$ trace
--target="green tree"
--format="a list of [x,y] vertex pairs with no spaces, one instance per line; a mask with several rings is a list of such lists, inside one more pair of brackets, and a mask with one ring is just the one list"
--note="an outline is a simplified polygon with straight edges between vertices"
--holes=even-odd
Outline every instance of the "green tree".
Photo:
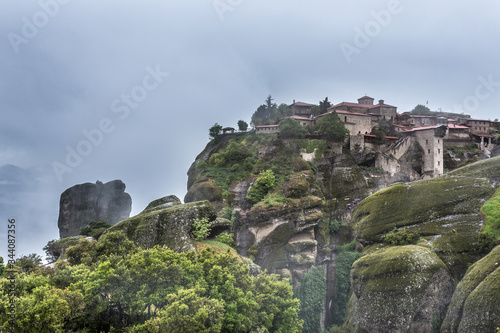
[[279,118],[284,118],[292,115],[291,109],[290,108],[287,104],[283,103],[281,103],[278,107],[278,114]]
[[326,98],[324,100],[319,102],[319,114],[323,114],[328,112],[328,108],[330,108],[332,106],[330,102],[328,101],[328,97],[324,97]]
[[257,178],[255,182],[248,192],[247,198],[250,202],[254,204],[262,200],[269,191],[274,188],[276,181],[274,172],[270,169],[261,172]]
[[281,121],[279,125],[279,136],[282,138],[303,138],[308,132],[307,128],[300,124],[301,123],[297,120],[289,117]]
[[297,292],[297,296],[300,300],[301,304],[301,308],[299,316],[304,321],[303,332],[306,333],[320,333],[320,317],[323,310],[324,301],[326,293],[326,279],[324,270],[320,267],[312,267],[304,274]]
[[22,271],[26,273],[32,272],[37,267],[41,266],[42,262],[42,257],[35,253],[34,253],[27,255],[23,255],[23,256],[17,259],[15,265],[21,268]]
[[212,139],[214,139],[218,138],[222,130],[222,126],[217,123],[215,123],[209,130],[209,137]]
[[178,333],[193,332],[215,333],[221,331],[224,314],[224,303],[221,301],[201,296],[205,293],[205,289],[198,287],[194,289],[180,290],[175,294],[169,294],[166,298],[168,305],[160,310],[158,316],[147,321],[144,326],[146,331],[155,333],[166,332]]
[[247,123],[243,120],[239,120],[237,124],[238,124],[238,127],[239,131],[246,132],[248,128],[248,123]]
[[386,135],[385,131],[382,129],[380,128],[375,131],[375,137],[374,142],[379,145],[385,144],[387,142]]
[[335,111],[321,117],[317,122],[317,132],[322,135],[329,140],[337,141],[341,141],[345,139],[349,132],[345,127],[343,123],[340,119]]
[[5,271],[6,267],[4,265],[4,261],[3,257],[0,256],[0,277],[2,277]]
[[266,99],[265,104],[260,105],[257,109],[252,116],[251,122],[253,126],[263,125],[264,124],[272,124],[278,120],[279,116],[276,103],[273,103],[273,99],[270,94]]
[[411,112],[411,114],[416,115],[430,115],[431,113],[430,109],[424,105],[418,104]]

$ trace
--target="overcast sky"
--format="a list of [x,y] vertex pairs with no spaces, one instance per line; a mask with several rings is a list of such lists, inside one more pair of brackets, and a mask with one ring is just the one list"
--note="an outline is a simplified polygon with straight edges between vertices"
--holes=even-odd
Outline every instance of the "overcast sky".
[[57,220],[60,194],[67,188],[79,183],[122,179],[132,197],[132,214],[138,214],[150,201],[173,193],[182,200],[186,191],[187,169],[208,142],[208,129],[215,123],[236,128],[239,119],[249,121],[253,112],[271,94],[276,103],[290,103],[294,100],[316,104],[327,96],[332,103],[354,102],[364,94],[398,107],[398,112],[408,111],[418,104],[427,104],[433,110],[464,112],[476,118],[499,119],[500,91],[500,3],[496,1],[361,0],[355,1],[240,0],[140,1],[47,0],[33,1],[1,0],[0,5],[0,165],[13,165],[23,169],[0,168],[0,226],[0,255],[5,257],[7,218],[15,218],[18,225],[17,254],[43,253],[42,248],[49,240],[58,238]]

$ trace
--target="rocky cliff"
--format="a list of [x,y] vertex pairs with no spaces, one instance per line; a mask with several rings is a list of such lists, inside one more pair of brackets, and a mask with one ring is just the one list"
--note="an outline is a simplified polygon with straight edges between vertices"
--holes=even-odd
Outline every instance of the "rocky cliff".
[[[449,326],[451,332],[457,332],[456,327],[476,324],[460,324],[467,302],[454,296],[455,288],[465,275],[469,266],[486,255],[497,240],[481,236],[481,229],[484,224],[481,209],[485,202],[494,196],[500,174],[500,160],[493,159],[468,165],[437,179],[404,183],[415,176],[403,173],[388,175],[368,164],[377,152],[370,151],[351,153],[342,143],[308,139],[296,140],[282,140],[275,136],[247,133],[223,136],[209,143],[188,171],[188,191],[184,199],[187,203],[205,199],[214,205],[217,215],[231,221],[234,238],[241,254],[249,256],[268,271],[291,277],[296,288],[307,271],[316,266],[322,267],[326,277],[326,285],[320,329],[343,324],[343,331],[364,332],[433,332]],[[384,241],[389,233],[396,238],[400,235],[415,235],[415,243],[398,246]],[[447,313],[450,304],[455,304],[453,325]],[[412,170],[413,159],[409,159],[407,170]],[[488,326],[497,318],[491,316]],[[269,179],[269,169],[274,178]],[[488,275],[489,280],[497,277]]]
[[60,236],[62,238],[78,235],[81,228],[89,224],[90,222],[103,220],[111,224],[114,224],[129,217],[131,210],[131,198],[129,194],[125,192],[125,184],[119,180],[115,180],[103,184],[102,182],[78,184],[68,189],[61,194],[58,224]]

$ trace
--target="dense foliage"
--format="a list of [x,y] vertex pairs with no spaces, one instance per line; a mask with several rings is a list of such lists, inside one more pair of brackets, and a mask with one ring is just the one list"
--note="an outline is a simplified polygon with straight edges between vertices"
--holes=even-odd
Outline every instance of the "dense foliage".
[[322,267],[311,267],[302,278],[301,283],[297,291],[297,296],[300,300],[301,304],[301,308],[299,317],[304,320],[303,333],[320,333],[320,319],[323,309],[326,292],[326,278],[325,273]]
[[247,131],[248,127],[248,123],[247,123],[243,120],[239,120],[237,124],[238,124],[238,129],[243,132]]
[[355,261],[361,257],[361,253],[356,248],[357,243],[355,239],[352,242],[342,246],[339,246],[336,250],[337,254],[335,264],[335,301],[332,306],[332,313],[333,323],[340,326],[343,322],[345,317],[347,304],[349,299],[351,289],[350,276],[351,267]]
[[299,121],[293,118],[285,118],[284,120],[280,122],[279,127],[279,136],[282,138],[303,138],[308,132],[307,128],[305,126],[301,125]]
[[[53,269],[40,267],[28,274],[17,267],[15,303],[15,332],[172,332],[241,332],[258,331],[281,332],[300,332],[302,324],[298,317],[299,301],[293,298],[292,285],[275,275],[250,276],[246,265],[229,253],[217,254],[209,248],[198,254],[193,251],[186,253],[179,253],[163,248],[139,249],[120,232],[104,234],[99,241],[82,240],[78,245],[72,246],[65,253],[65,260],[59,260]],[[9,302],[7,292],[10,281],[0,276],[0,330],[9,328],[8,315]]]
[[247,198],[250,202],[255,203],[261,201],[268,192],[273,189],[276,183],[275,175],[272,170],[267,170],[260,173],[254,184],[248,192]]
[[273,103],[273,99],[270,94],[266,99],[265,103],[258,107],[252,116],[251,124],[254,126],[264,125],[275,124],[278,120],[291,115],[291,111],[288,105],[283,103],[278,106],[276,103]]
[[317,133],[322,135],[329,140],[340,141],[345,139],[349,132],[345,127],[344,123],[340,119],[335,111],[321,117],[317,122]]
[[209,135],[210,139],[217,139],[219,136],[221,132],[223,127],[217,123],[215,123],[209,130]]

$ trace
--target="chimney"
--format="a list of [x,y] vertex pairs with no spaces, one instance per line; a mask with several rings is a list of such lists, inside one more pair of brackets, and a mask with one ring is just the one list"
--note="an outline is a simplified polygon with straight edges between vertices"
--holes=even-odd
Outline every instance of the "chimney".
[[379,101],[379,105],[380,105],[384,104],[384,100],[380,99]]
[[293,100],[293,104],[295,104],[295,100]]

